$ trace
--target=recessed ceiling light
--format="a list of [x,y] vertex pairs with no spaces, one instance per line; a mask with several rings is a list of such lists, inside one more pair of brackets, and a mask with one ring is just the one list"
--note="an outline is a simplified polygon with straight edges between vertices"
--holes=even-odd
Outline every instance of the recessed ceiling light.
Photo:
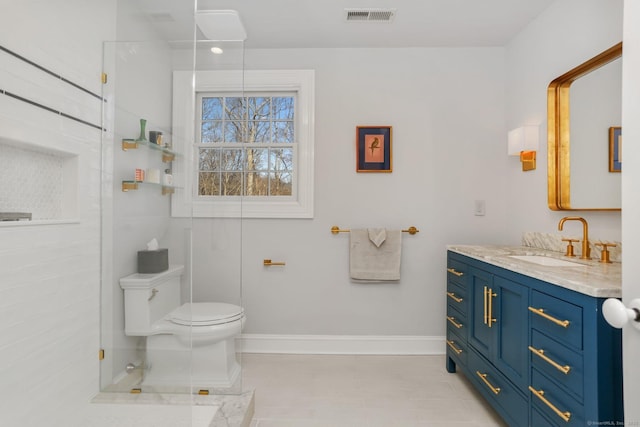
[[219,47],[215,46],[211,48],[211,52],[215,54],[221,54],[223,53],[223,49]]

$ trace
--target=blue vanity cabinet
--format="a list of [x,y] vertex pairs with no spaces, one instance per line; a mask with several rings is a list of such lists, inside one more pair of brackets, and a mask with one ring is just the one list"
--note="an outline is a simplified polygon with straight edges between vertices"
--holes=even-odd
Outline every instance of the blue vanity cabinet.
[[449,301],[446,312],[464,321],[464,326],[459,329],[448,326],[447,341],[455,341],[464,352],[458,354],[447,346],[447,370],[455,373],[456,365],[510,426],[552,426],[623,425],[621,351],[621,333],[607,324],[602,315],[601,307],[606,298],[598,298],[556,285],[455,252],[448,251],[448,266],[456,264],[455,271],[463,271],[465,280],[448,278],[447,293],[455,286],[464,288],[455,291],[465,295],[468,300],[463,317]]

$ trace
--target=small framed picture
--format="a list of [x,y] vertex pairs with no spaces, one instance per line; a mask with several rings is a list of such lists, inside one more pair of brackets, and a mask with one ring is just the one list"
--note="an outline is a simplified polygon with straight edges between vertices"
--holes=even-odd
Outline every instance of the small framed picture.
[[356,172],[392,172],[392,126],[357,126],[356,133]]
[[621,172],[622,156],[622,142],[621,127],[609,127],[609,172]]

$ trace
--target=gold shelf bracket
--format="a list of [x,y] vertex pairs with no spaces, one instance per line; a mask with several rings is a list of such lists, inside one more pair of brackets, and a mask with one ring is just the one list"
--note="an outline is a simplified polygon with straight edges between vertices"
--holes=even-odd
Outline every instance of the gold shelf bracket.
[[122,142],[122,150],[125,151],[129,150],[130,149],[138,149],[138,142],[132,139],[123,139]]

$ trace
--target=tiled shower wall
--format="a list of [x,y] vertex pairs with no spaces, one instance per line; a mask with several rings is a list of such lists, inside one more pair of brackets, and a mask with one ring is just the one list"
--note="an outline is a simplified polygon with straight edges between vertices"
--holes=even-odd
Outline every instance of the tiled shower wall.
[[62,218],[63,178],[64,157],[40,151],[15,147],[0,143],[0,205],[0,212],[31,212],[33,220],[49,220]]
[[[4,95],[0,95],[0,141],[11,141],[12,147],[28,150],[41,145],[42,151],[21,153],[2,147],[1,159],[6,154],[19,165],[45,167],[46,184],[33,184],[28,191],[36,191],[42,186],[55,193],[59,187],[59,175],[51,171],[59,168],[61,160],[74,162],[79,179],[76,183],[76,223],[0,226],[0,426],[83,426],[74,417],[99,390],[100,306],[99,301],[100,277],[101,131],[73,121]],[[0,16],[0,44],[96,93],[101,93],[102,42],[115,39],[115,0],[22,0],[4,8]],[[14,60],[11,64],[4,54],[2,58],[2,88],[27,98],[37,98],[38,102],[97,123],[101,122],[101,102],[59,82],[43,72]],[[0,170],[0,187],[6,188],[5,179],[17,179],[4,162]],[[46,154],[67,152],[74,157],[45,160]],[[34,199],[47,198],[41,194],[27,196]],[[3,188],[3,196],[16,190]],[[23,183],[19,183],[21,191],[26,191]]]

